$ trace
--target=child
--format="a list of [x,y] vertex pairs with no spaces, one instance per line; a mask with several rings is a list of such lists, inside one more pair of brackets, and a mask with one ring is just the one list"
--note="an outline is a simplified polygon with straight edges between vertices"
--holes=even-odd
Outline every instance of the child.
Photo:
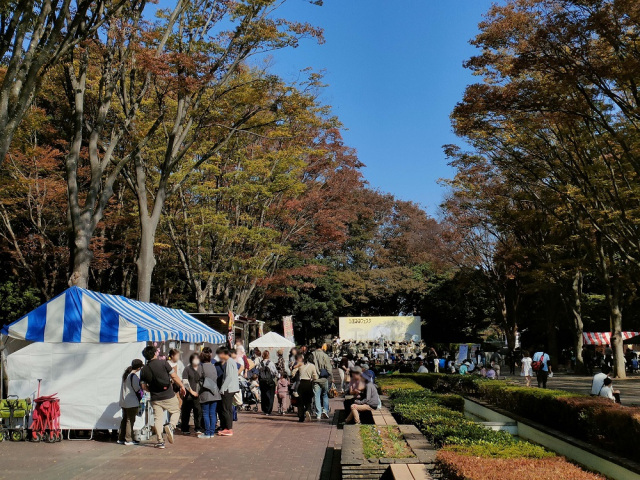
[[283,416],[289,407],[288,402],[289,392],[289,388],[290,382],[286,373],[282,373],[282,377],[278,380],[277,385],[278,408],[278,412]]
[[261,397],[259,383],[257,374],[253,374],[251,378],[250,387],[251,391],[255,396],[257,401],[259,402],[261,401]]

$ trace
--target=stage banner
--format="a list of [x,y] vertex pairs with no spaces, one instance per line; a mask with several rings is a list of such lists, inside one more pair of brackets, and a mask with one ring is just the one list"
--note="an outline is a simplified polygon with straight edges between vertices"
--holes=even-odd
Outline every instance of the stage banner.
[[461,344],[459,348],[457,359],[457,363],[460,364],[464,361],[468,359],[469,347],[469,346],[465,344]]
[[385,317],[340,317],[339,322],[340,338],[344,340],[365,341],[378,341],[381,337],[388,341],[408,341],[412,340],[419,341],[421,337],[421,318],[418,316],[387,316]]
[[284,337],[288,340],[294,343],[295,343],[294,339],[293,318],[290,314],[289,316],[282,316]]

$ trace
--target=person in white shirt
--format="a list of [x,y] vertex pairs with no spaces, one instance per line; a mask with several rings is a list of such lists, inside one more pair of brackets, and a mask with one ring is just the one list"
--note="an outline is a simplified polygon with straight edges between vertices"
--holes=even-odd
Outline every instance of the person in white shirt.
[[610,399],[611,401],[616,402],[616,398],[612,387],[612,382],[611,378],[607,377],[603,380],[603,384],[602,388],[601,388],[598,396]]
[[418,373],[429,373],[429,371],[424,362],[420,365],[420,366],[417,372]]
[[605,364],[602,368],[601,372],[594,375],[592,382],[591,393],[592,396],[599,396],[602,388],[603,388],[605,379],[608,378],[608,375],[610,372],[609,368]]

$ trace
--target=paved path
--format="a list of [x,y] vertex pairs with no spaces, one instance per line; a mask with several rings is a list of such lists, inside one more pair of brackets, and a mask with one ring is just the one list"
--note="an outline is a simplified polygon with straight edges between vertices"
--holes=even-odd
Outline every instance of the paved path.
[[[243,480],[291,479],[302,480],[318,480],[324,467],[326,479],[334,459],[332,443],[336,437],[337,421],[327,420],[298,423],[296,415],[268,416],[243,411],[234,427],[234,436],[204,440],[191,436],[176,435],[176,443],[162,450],[147,446],[126,447],[118,445],[113,441],[65,441],[55,444],[37,444],[26,442],[5,442],[0,445],[0,479],[55,479],[110,480],[123,478],[140,479],[196,479],[213,478]],[[332,400],[332,408],[340,408],[338,400]]]
[[[560,373],[556,375],[548,380],[548,388],[564,390],[578,393],[589,394],[591,389],[592,377],[588,376],[580,376]],[[623,404],[628,405],[636,405],[640,406],[640,376],[635,375],[623,380],[618,380],[614,379],[614,385],[615,389],[620,390]],[[524,378],[519,376],[506,376],[508,380],[522,383],[524,385]],[[532,381],[532,385],[537,385],[535,378]]]

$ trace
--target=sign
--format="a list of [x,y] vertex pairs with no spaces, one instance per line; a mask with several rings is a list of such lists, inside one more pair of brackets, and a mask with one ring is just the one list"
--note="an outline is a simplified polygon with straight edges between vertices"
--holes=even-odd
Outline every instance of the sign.
[[409,341],[416,338],[421,339],[421,318],[418,316],[388,316],[386,317],[339,317],[339,324],[340,336],[343,340],[364,341],[378,341],[381,337],[388,341]]
[[465,344],[461,344],[459,348],[457,359],[457,363],[462,365],[463,361],[468,360],[469,346]]
[[288,340],[294,343],[295,343],[294,339],[293,320],[293,319],[291,315],[287,316],[282,316],[284,337]]
[[234,330],[235,319],[234,315],[232,311],[229,311],[228,316],[228,340],[230,348],[234,348],[235,346],[235,328]]

